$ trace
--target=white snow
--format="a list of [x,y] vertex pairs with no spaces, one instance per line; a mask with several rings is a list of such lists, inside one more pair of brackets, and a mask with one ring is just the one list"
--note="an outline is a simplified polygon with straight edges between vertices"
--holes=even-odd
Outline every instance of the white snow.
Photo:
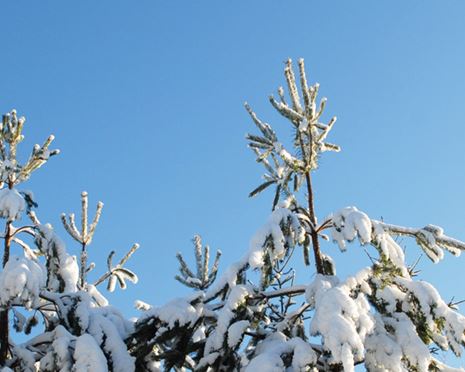
[[72,372],[108,372],[107,361],[104,355],[99,346],[91,335],[87,334],[84,334],[76,339],[75,350],[73,355],[75,362],[73,367]]
[[[449,307],[440,296],[436,289],[430,284],[424,281],[413,281],[407,278],[399,278],[395,281],[412,296],[416,299],[425,318],[425,321],[432,334],[434,340],[442,349],[447,349],[449,344],[456,355],[461,355],[462,350],[461,345],[465,344],[465,317]],[[405,295],[406,299],[403,303],[403,308],[404,312],[408,312],[415,311],[414,303]],[[444,326],[444,330],[439,329],[437,325],[437,320],[443,320]]]
[[270,216],[266,224],[256,232],[249,244],[248,263],[252,269],[263,267],[264,261],[264,246],[268,237],[271,237],[273,245],[272,249],[267,251],[271,254],[271,259],[274,260],[283,258],[286,252],[285,247],[287,240],[281,228],[280,223],[287,220],[289,218],[292,222],[293,231],[295,239],[300,238],[301,229],[300,224],[295,215],[289,210],[285,208],[277,208]]
[[244,335],[244,332],[250,324],[251,323],[247,320],[241,320],[231,324],[228,329],[228,345],[231,349],[232,348],[236,347],[237,345],[242,339]]
[[68,332],[62,325],[58,325],[53,332],[55,336],[52,345],[52,350],[49,351],[45,357],[41,359],[40,366],[40,370],[56,370],[57,365],[54,363],[57,363],[60,369],[60,372],[71,372],[73,362],[70,346],[71,341],[74,340],[75,337]]
[[25,209],[26,205],[24,198],[21,195],[16,189],[11,189],[5,188],[0,190],[0,217],[8,220],[9,221],[13,221],[20,218],[21,212]]
[[90,315],[88,331],[94,338],[98,344],[103,344],[103,348],[110,356],[112,363],[114,372],[131,372],[135,370],[135,358],[129,355],[126,345],[123,340],[127,335],[128,330],[124,327],[129,324],[125,322],[120,314],[115,312],[112,308],[106,307],[108,308],[97,308],[92,311]]
[[88,294],[92,297],[93,301],[95,301],[98,306],[103,307],[110,305],[108,301],[95,286],[90,284],[86,284],[86,290]]
[[202,314],[202,307],[191,305],[191,302],[199,295],[196,295],[190,298],[175,298],[164,305],[159,307],[154,307],[146,311],[141,318],[142,319],[153,317],[158,318],[165,323],[171,328],[177,324],[181,326],[189,324],[194,324]]
[[[63,282],[65,292],[76,292],[79,275],[79,270],[76,257],[68,254],[64,243],[55,233],[51,225],[49,224],[37,226],[36,242],[40,250],[47,255],[53,257],[57,257],[59,260],[50,260],[54,267],[57,273],[49,273],[48,282],[48,288],[53,291],[58,289],[60,286],[60,282]],[[56,276],[53,274],[59,274]]]
[[[218,351],[222,346],[229,327],[235,315],[235,311],[240,305],[244,305],[246,300],[253,292],[251,287],[246,285],[237,285],[231,289],[231,291],[223,307],[218,311],[216,326],[214,330],[208,337],[206,341],[204,354],[207,355],[215,351]],[[235,335],[237,339],[237,334]]]
[[333,214],[331,217],[333,224],[331,231],[333,240],[336,242],[341,250],[345,250],[346,245],[346,241],[352,242],[358,235],[361,244],[365,244],[371,241],[372,226],[371,221],[367,215],[354,207],[346,207]]
[[206,337],[206,332],[205,334],[206,328],[204,325],[199,326],[192,336],[192,340],[194,343],[197,342],[204,340]]
[[286,370],[281,355],[293,353],[292,362],[292,371],[305,371],[316,364],[317,356],[315,352],[308,343],[299,338],[294,338],[288,339],[282,332],[277,332],[272,334],[258,344],[254,354],[256,355],[245,368],[245,372],[266,372],[273,371],[280,372]]
[[308,288],[306,292],[307,301],[315,306],[315,312],[310,325],[310,331],[313,336],[321,335],[324,348],[331,351],[332,362],[343,364],[344,370],[350,372],[354,370],[354,360],[361,360],[364,356],[364,339],[373,330],[374,324],[370,310],[370,305],[362,294],[353,299],[350,294],[353,285],[358,283],[354,278],[340,284],[332,277],[326,277],[318,274],[314,281]]
[[[288,201],[279,205],[262,228],[251,239],[247,253],[238,261],[230,266],[210,289],[172,300],[164,305],[155,307],[139,302],[136,306],[145,312],[136,322],[159,320],[153,338],[177,327],[192,327],[192,342],[206,342],[199,363],[189,355],[185,361],[198,369],[210,370],[227,349],[236,351],[241,362],[240,370],[245,372],[294,371],[315,371],[317,361],[322,365],[341,364],[346,372],[354,372],[356,363],[363,363],[367,369],[379,371],[404,372],[411,366],[420,372],[427,372],[433,363],[440,371],[460,371],[435,360],[429,348],[433,344],[460,355],[465,341],[465,317],[450,308],[431,284],[411,278],[406,266],[404,252],[391,235],[412,235],[435,262],[443,258],[445,249],[457,255],[462,243],[446,236],[441,228],[431,225],[418,229],[400,227],[373,220],[354,207],[344,208],[331,216],[333,239],[343,251],[347,243],[357,239],[363,244],[371,243],[379,252],[381,260],[371,267],[365,268],[341,282],[335,275],[316,275],[310,284],[293,284],[271,291],[237,279],[247,269],[261,271],[267,255],[273,262],[287,257],[288,249],[302,242],[306,233],[298,220],[306,216],[293,213]],[[66,313],[62,324],[38,337],[40,358],[30,345],[12,345],[12,353],[21,360],[20,368],[29,371],[35,363],[42,370],[59,370],[64,372],[105,371],[135,372],[135,358],[131,356],[125,342],[139,324],[125,319],[94,286],[89,284],[83,289],[77,286],[79,272],[76,257],[68,255],[64,244],[49,225],[41,225],[36,222],[36,244],[49,261],[46,269],[39,262],[40,256],[30,255],[24,257],[12,256],[0,274],[0,304],[17,305],[33,308],[44,304],[47,298],[58,307],[60,315]],[[266,306],[287,292],[299,296],[305,291],[305,302],[296,304],[280,319],[270,316]],[[309,314],[309,336],[322,341],[314,345],[300,335],[304,322],[299,316]],[[164,365],[155,359],[146,361],[148,370],[159,371]],[[6,199],[6,218],[13,218],[13,195]],[[418,318],[427,329],[428,341],[422,340],[418,332]],[[16,311],[18,329],[24,328],[25,317]],[[256,335],[261,336],[253,343],[247,343]],[[263,311],[263,317],[254,318]]]
[[374,240],[373,240],[380,249],[385,257],[393,262],[393,264],[402,270],[403,275],[408,275],[405,263],[405,257],[404,253],[402,249],[396,242],[389,233],[384,230],[383,226],[374,221],[373,222],[374,236]]
[[[303,241],[305,232],[295,214],[285,207],[279,207],[273,211],[265,225],[260,228],[254,235],[250,241],[248,252],[238,261],[230,265],[221,276],[213,284],[206,293],[206,299],[214,297],[219,292],[227,285],[233,287],[236,283],[238,273],[249,266],[253,269],[259,269],[263,266],[264,262],[265,251],[269,254],[272,260],[282,259],[286,253],[286,244],[290,247]],[[281,224],[290,222],[290,228],[289,235],[286,236],[281,229]],[[266,243],[271,237],[271,247]]]
[[414,325],[405,313],[395,313],[394,318],[384,318],[385,324],[389,325],[395,329],[395,337],[396,343],[401,349],[404,356],[408,359],[410,363],[416,366],[420,372],[427,372],[432,358],[428,348],[419,337]]
[[372,243],[381,250],[382,254],[394,264],[402,270],[404,275],[408,275],[405,263],[405,257],[402,249],[385,229],[383,224],[370,219],[366,214],[353,207],[346,207],[335,213],[331,217],[333,224],[331,231],[332,238],[343,252],[346,248],[346,242],[350,242],[358,237],[361,244]]
[[385,328],[385,325],[380,315],[374,315],[375,323],[374,332],[367,337],[365,344],[366,351],[365,362],[367,368],[380,371],[401,372],[406,372],[401,360],[403,356],[401,347],[397,343],[393,336],[388,333]]
[[11,256],[0,275],[0,300],[3,305],[8,304],[14,301],[23,304],[26,308],[30,308],[38,303],[40,291],[45,286],[45,276],[42,267],[37,263],[24,257]]

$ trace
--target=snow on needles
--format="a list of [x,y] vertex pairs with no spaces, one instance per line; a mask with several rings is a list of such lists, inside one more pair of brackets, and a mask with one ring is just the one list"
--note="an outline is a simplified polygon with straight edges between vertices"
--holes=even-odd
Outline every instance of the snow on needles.
[[[238,261],[229,266],[221,277],[217,279],[206,293],[206,299],[213,298],[227,285],[231,287],[235,285],[238,274],[241,270],[245,270],[248,266],[253,269],[260,269],[264,264],[265,253],[270,255],[271,260],[282,259],[286,253],[286,248],[289,248],[303,241],[305,232],[295,214],[287,208],[277,208],[271,214],[266,224],[257,231],[250,241],[248,252]],[[286,235],[282,228],[282,224],[290,226],[290,228]]]
[[187,298],[175,298],[164,305],[159,307],[154,307],[147,310],[139,320],[147,319],[153,317],[160,319],[165,324],[171,328],[177,325],[182,326],[192,324],[194,324],[202,314],[202,308],[191,304],[198,299],[199,294],[196,294]]
[[48,289],[54,291],[60,288],[66,292],[75,292],[77,289],[77,283],[79,275],[79,270],[76,257],[68,254],[64,242],[54,233],[52,226],[48,224],[36,226],[37,233],[35,239],[37,245],[43,254],[51,257],[55,257],[57,258],[49,263],[55,268],[49,275],[47,282]]
[[[229,268],[210,288],[156,307],[140,304],[145,313],[134,323],[127,321],[93,285],[77,286],[79,275],[76,258],[67,253],[65,246],[49,225],[35,224],[35,244],[45,257],[52,257],[43,268],[36,258],[11,256],[0,276],[0,304],[20,305],[36,309],[47,300],[56,304],[58,313],[62,314],[63,322],[39,337],[48,338],[48,345],[39,358],[35,358],[27,344],[13,346],[15,355],[20,356],[25,367],[39,363],[41,370],[57,370],[72,372],[91,371],[102,372],[110,370],[117,372],[135,371],[140,364],[136,364],[137,335],[143,335],[144,325],[150,326],[150,341],[145,342],[153,352],[150,370],[160,370],[166,361],[159,361],[158,339],[167,347],[182,334],[203,348],[197,356],[186,355],[184,360],[196,370],[221,368],[230,356],[236,358],[237,370],[248,372],[327,370],[338,364],[347,372],[355,372],[355,365],[363,363],[371,370],[405,372],[410,365],[420,372],[427,372],[433,366],[441,371],[453,370],[435,360],[429,349],[434,344],[444,350],[450,349],[459,356],[465,343],[465,318],[449,307],[429,283],[414,280],[407,269],[403,251],[391,236],[397,233],[421,238],[430,250],[437,248],[435,255],[439,257],[444,245],[452,252],[463,243],[447,238],[440,229],[430,225],[422,229],[404,228],[373,220],[354,207],[345,208],[335,213],[330,219],[333,239],[343,251],[348,243],[358,238],[361,244],[372,244],[379,252],[379,260],[373,259],[373,265],[342,281],[337,276],[317,274],[311,282],[270,289],[270,285],[256,285],[245,276],[245,270],[266,271],[268,264],[287,261],[289,249],[303,242],[306,234],[297,215],[285,206],[279,206],[271,215],[267,222],[251,239],[247,253]],[[279,298],[305,295],[305,301],[281,316],[278,307],[270,308]],[[308,336],[319,340],[318,344],[310,344]]]
[[354,372],[354,362],[363,360],[364,354],[364,339],[372,331],[374,324],[370,310],[370,306],[363,293],[355,298],[350,294],[354,286],[364,279],[365,270],[358,280],[351,278],[340,285],[336,276],[329,277],[318,274],[313,283],[309,285],[306,291],[306,299],[315,309],[315,313],[311,321],[310,330],[312,336],[321,335],[325,349],[331,351],[332,363],[342,363],[345,372]]
[[38,304],[40,291],[45,285],[45,276],[42,268],[38,263],[26,258],[12,255],[0,274],[0,288],[2,289],[0,293],[0,300],[3,305],[9,304],[13,302],[17,302],[29,308]]
[[22,211],[25,209],[26,205],[24,198],[21,195],[16,189],[11,189],[5,188],[0,190],[0,217],[8,220],[9,221],[13,221],[19,218]]
[[270,252],[272,261],[283,258],[286,252],[285,245],[290,241],[284,234],[281,227],[281,223],[289,219],[292,226],[292,229],[297,236],[292,237],[296,240],[299,240],[301,231],[300,223],[297,218],[289,209],[283,208],[277,208],[271,215],[267,223],[263,227],[258,230],[251,240],[249,245],[248,262],[251,268],[253,269],[262,267],[264,263],[264,247],[268,238],[271,237],[273,245],[272,249],[267,251]]
[[345,250],[347,241],[351,242],[358,236],[362,245],[371,241],[371,234],[372,226],[371,221],[367,215],[354,207],[346,207],[333,214],[331,218],[333,223],[333,227],[331,231],[333,240],[336,242],[341,250]]
[[90,371],[97,372],[108,372],[107,361],[103,353],[93,337],[88,334],[83,335],[78,337],[76,340],[75,350],[73,356],[75,360],[75,364],[73,368],[73,372],[86,372]]
[[333,225],[331,229],[332,238],[343,252],[346,248],[346,241],[350,242],[358,237],[361,244],[371,243],[380,249],[383,255],[402,270],[406,271],[404,260],[405,260],[404,254],[402,249],[385,229],[382,223],[372,220],[364,213],[360,211],[355,207],[346,207],[335,213],[331,217]]
[[[246,300],[253,292],[252,287],[245,285],[239,285],[232,288],[231,292],[223,308],[219,312],[215,329],[206,340],[205,349],[205,356],[215,351],[218,351],[222,347],[225,337],[227,334],[232,320],[234,319],[236,310],[239,306],[244,305]],[[236,344],[238,339],[236,326],[234,326],[232,332],[231,338],[230,340],[232,344]],[[245,330],[246,326],[241,329]]]
[[247,366],[244,372],[280,372],[286,370],[281,355],[293,353],[292,364],[292,371],[296,371],[308,370],[308,366],[316,364],[317,356],[315,352],[309,344],[299,338],[294,338],[288,339],[285,335],[279,332],[270,335],[262,342],[256,348],[255,356]]

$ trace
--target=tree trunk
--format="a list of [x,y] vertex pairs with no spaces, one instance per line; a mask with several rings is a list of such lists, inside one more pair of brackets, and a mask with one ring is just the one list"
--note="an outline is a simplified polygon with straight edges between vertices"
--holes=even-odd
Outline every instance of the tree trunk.
[[314,210],[314,198],[311,180],[311,176],[309,170],[305,174],[307,187],[308,199],[308,206],[310,218],[314,228],[311,233],[311,237],[313,250],[314,254],[316,269],[318,274],[324,274],[324,271],[321,256],[319,244],[318,233],[315,231],[317,223]]
[[[4,366],[6,362],[8,356],[9,344],[9,307],[0,310],[0,366]],[[4,268],[9,259],[12,234],[11,233],[11,221],[8,221],[6,225],[5,236],[4,250],[3,263]]]

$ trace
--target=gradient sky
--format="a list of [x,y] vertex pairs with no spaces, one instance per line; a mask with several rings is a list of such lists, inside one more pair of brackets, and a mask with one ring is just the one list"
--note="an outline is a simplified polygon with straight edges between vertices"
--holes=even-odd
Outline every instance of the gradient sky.
[[[118,259],[136,240],[142,247],[127,266],[137,271],[141,283],[109,297],[128,315],[135,315],[132,304],[136,298],[156,305],[189,292],[173,280],[176,270],[175,252],[182,251],[190,258],[192,236],[198,232],[212,248],[223,250],[222,270],[247,249],[249,239],[270,213],[271,192],[249,200],[247,194],[260,182],[261,170],[245,143],[244,134],[255,130],[242,105],[246,99],[263,119],[273,124],[282,139],[290,133],[288,124],[270,106],[266,97],[284,83],[283,62],[289,57],[305,57],[309,79],[320,82],[322,95],[329,97],[325,116],[338,115],[338,120],[329,140],[340,144],[343,152],[323,154],[320,169],[314,174],[318,217],[352,204],[367,212],[372,218],[419,227],[430,223],[443,226],[448,234],[465,241],[465,151],[465,2],[461,1],[261,1],[46,1],[1,2],[0,112],[16,109],[27,118],[22,156],[28,156],[32,145],[53,132],[62,154],[37,172],[23,188],[33,190],[39,205],[38,214],[41,220],[51,222],[65,238],[59,219],[60,212],[78,211],[80,191],[88,190],[91,206],[101,199],[105,204],[103,217],[89,252],[98,265],[92,277],[102,274],[107,253],[116,249]],[[465,258],[448,257],[437,266],[425,259],[421,260],[422,276],[438,288],[445,298],[465,299],[465,288],[462,284]],[[365,253],[354,243],[345,255],[334,254],[342,277],[368,264]],[[299,266],[300,282],[308,282],[314,270]],[[421,253],[411,242],[405,241],[411,262]],[[330,254],[337,251],[336,246],[327,244],[323,249]],[[67,238],[69,249],[77,254],[78,246]]]

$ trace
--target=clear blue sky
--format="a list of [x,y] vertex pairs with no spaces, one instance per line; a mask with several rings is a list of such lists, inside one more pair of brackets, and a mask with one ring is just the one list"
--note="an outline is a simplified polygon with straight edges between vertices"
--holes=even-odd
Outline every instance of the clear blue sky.
[[[461,1],[227,1],[74,1],[27,1],[1,2],[2,18],[0,70],[0,111],[5,112],[14,107],[28,118],[23,154],[28,156],[31,146],[53,132],[62,154],[38,172],[25,187],[34,191],[40,205],[38,214],[64,234],[59,222],[59,213],[79,210],[79,191],[88,190],[91,203],[105,201],[104,215],[90,251],[97,264],[96,275],[102,272],[107,251],[115,249],[119,258],[136,240],[142,247],[129,266],[139,274],[140,284],[110,298],[129,315],[135,298],[156,304],[187,292],[172,279],[176,271],[175,253],[179,250],[190,254],[190,238],[197,232],[213,247],[224,251],[223,266],[242,255],[252,234],[267,218],[272,196],[268,193],[250,201],[246,194],[260,182],[261,170],[246,147],[245,132],[255,130],[242,106],[245,99],[284,136],[286,123],[270,107],[266,97],[285,81],[282,74],[284,59],[305,57],[310,80],[320,82],[322,94],[328,97],[327,113],[339,116],[331,140],[343,146],[341,154],[325,154],[315,177],[318,214],[321,218],[345,205],[355,205],[375,218],[383,217],[388,222],[418,226],[438,224],[455,237],[465,240],[465,156],[464,152],[465,124],[465,3]],[[423,275],[440,289],[445,298],[465,298],[465,288],[460,285],[465,259],[449,257],[438,266],[422,260]],[[337,256],[339,272],[347,274],[367,264],[365,254],[354,244],[346,256]],[[305,283],[313,272],[304,270],[299,278]],[[413,260],[419,252],[410,244],[408,249]],[[78,253],[78,247],[68,239],[70,250]],[[326,252],[336,251],[336,246],[326,245]]]

